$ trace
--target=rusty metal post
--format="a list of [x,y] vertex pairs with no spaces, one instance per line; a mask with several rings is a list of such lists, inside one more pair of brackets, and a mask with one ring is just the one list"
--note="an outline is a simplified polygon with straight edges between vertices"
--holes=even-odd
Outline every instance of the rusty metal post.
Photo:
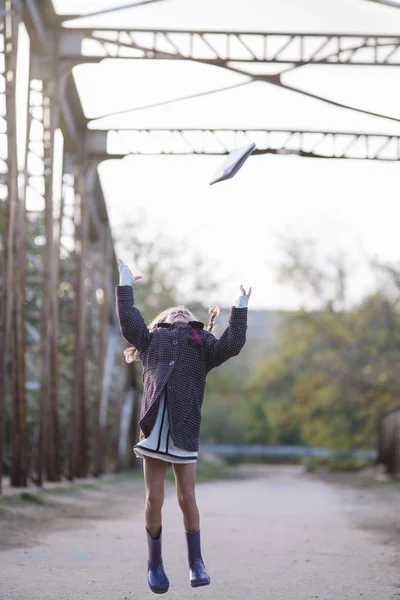
[[88,212],[85,202],[85,195],[88,173],[88,167],[85,165],[78,170],[76,179],[77,183],[75,211],[75,275],[74,279],[75,297],[75,343],[74,370],[75,376],[73,402],[73,408],[71,412],[71,430],[72,440],[70,477],[86,477],[88,470],[87,410],[86,395],[86,372],[85,368],[86,350],[86,334],[87,318],[85,276],[85,267],[88,230]]
[[47,395],[47,408],[49,412],[47,416],[49,429],[47,460],[46,470],[48,481],[59,481],[60,477],[59,427],[58,416],[58,383],[56,379],[56,362],[57,350],[55,308],[55,301],[54,234],[53,174],[54,152],[54,137],[58,119],[58,108],[55,96],[55,88],[58,82],[51,74],[45,84],[44,107],[44,172],[45,194],[45,228],[46,244],[44,250],[43,315],[45,326],[44,371],[45,371],[44,384]]
[[7,140],[7,192],[4,237],[4,248],[2,286],[2,304],[0,334],[0,492],[3,460],[3,438],[5,399],[7,387],[7,369],[13,331],[15,279],[15,250],[14,245],[17,221],[18,201],[18,174],[17,151],[16,108],[16,97],[15,93],[18,37],[18,28],[21,17],[21,5],[15,3],[10,0],[6,0],[5,5],[6,15],[3,22],[6,98]]
[[98,320],[99,318],[98,328],[99,332],[97,360],[96,389],[96,427],[94,449],[94,475],[98,476],[104,471],[105,461],[105,451],[106,431],[103,425],[101,417],[102,396],[107,344],[106,343],[106,335],[108,330],[109,316],[109,312],[110,308],[106,291],[107,283],[111,276],[110,261],[110,242],[107,232],[107,225],[105,222],[99,243],[95,268],[98,272],[99,276],[100,288],[103,294],[99,308]]
[[[15,282],[14,315],[13,323],[14,329],[14,341],[12,351],[13,408],[12,454],[13,458],[11,476],[11,482],[12,486],[27,487],[29,467],[26,413],[27,409],[27,404],[25,384],[26,380],[25,340],[26,258],[27,247],[26,240],[27,231],[26,212],[26,196],[28,177],[28,148],[31,124],[32,121],[28,102],[28,108],[26,116],[26,129],[24,161],[20,175],[21,181],[19,192],[17,219],[17,226],[15,236],[15,271],[17,276]],[[30,83],[30,71],[28,80]]]
[[59,370],[58,347],[59,321],[58,296],[59,287],[60,255],[59,236],[60,216],[55,216],[53,180],[54,175],[55,145],[55,133],[60,121],[60,106],[61,96],[65,90],[66,76],[61,74],[58,56],[58,40],[56,35],[52,33],[51,48],[48,53],[44,83],[43,112],[43,144],[45,207],[45,233],[46,243],[43,254],[44,275],[43,282],[43,333],[42,356],[42,375],[41,379],[42,393],[41,428],[46,430],[41,434],[43,456],[45,456],[45,462],[47,478],[51,481],[59,481],[61,477],[61,442],[59,416]]

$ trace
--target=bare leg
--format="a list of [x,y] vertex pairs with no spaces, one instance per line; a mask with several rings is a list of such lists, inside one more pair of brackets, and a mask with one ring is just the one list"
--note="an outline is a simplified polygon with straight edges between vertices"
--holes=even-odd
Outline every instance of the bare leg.
[[164,500],[164,482],[167,465],[167,463],[159,459],[144,457],[144,477],[146,492],[145,521],[147,530],[154,539],[157,539],[160,533],[162,521],[162,508]]
[[199,531],[200,523],[199,513],[196,501],[195,494],[196,463],[190,463],[188,464],[173,464],[176,484],[178,502],[183,514],[184,526],[186,532],[190,532]]
[[195,497],[195,489],[196,463],[188,464],[173,464],[175,476],[178,501],[183,514],[184,525],[188,550],[189,570],[190,582],[192,587],[206,586],[210,584],[210,578],[205,568],[201,553],[200,532],[200,524],[199,513]]

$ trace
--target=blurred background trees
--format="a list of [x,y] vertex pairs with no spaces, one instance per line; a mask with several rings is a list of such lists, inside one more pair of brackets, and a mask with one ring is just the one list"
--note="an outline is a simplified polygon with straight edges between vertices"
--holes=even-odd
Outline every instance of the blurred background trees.
[[400,265],[370,263],[368,267],[374,274],[377,282],[376,289],[354,305],[349,301],[348,284],[353,272],[342,255],[322,261],[312,241],[286,239],[284,243],[284,257],[278,274],[282,282],[295,287],[304,298],[304,309],[285,314],[277,331],[274,346],[260,352],[248,345],[242,353],[247,359],[242,367],[227,364],[216,376],[210,375],[206,399],[203,437],[204,441],[239,443],[276,444],[300,444],[333,448],[342,451],[361,448],[375,448],[380,417],[399,404],[400,384],[399,362],[400,356],[400,315],[399,311]]

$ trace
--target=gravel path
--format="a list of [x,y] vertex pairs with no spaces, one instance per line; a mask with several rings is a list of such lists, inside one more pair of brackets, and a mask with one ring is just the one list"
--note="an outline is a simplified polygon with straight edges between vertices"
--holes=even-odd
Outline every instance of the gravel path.
[[[395,546],[385,542],[379,535],[364,531],[356,525],[357,494],[306,476],[295,468],[276,469],[255,467],[246,478],[199,485],[197,494],[202,516],[203,553],[212,581],[210,587],[194,590],[189,587],[184,536],[181,519],[172,488],[168,491],[164,511],[164,562],[171,584],[167,597],[176,600],[188,598],[210,600],[400,600],[400,582],[399,555]],[[136,503],[130,514],[120,519],[83,519],[79,528],[42,535],[34,547],[8,550],[0,553],[0,600],[136,600],[155,597],[147,588],[145,569],[145,540],[142,512]]]

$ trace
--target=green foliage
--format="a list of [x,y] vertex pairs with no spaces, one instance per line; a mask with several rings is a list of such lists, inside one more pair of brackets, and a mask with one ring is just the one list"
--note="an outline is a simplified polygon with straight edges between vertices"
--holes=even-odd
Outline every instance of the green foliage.
[[202,443],[231,443],[234,441],[240,443],[245,441],[242,422],[241,407],[243,395],[241,383],[242,383],[242,371],[237,361],[233,361],[211,372],[208,377],[204,403],[203,402]]
[[26,492],[21,492],[20,495],[21,500],[25,502],[41,505],[44,505],[45,503],[42,497],[38,494]]
[[380,414],[397,405],[400,392],[400,378],[398,371],[400,352],[400,317],[398,295],[400,287],[393,294],[393,281],[396,286],[400,280],[400,271],[386,265],[370,266],[385,276],[379,288],[356,305],[350,305],[347,301],[348,268],[341,257],[324,264],[310,254],[312,246],[295,242],[287,247],[287,261],[281,270],[281,280],[296,286],[305,296],[312,307],[288,315],[280,330],[276,344],[272,351],[260,360],[248,389],[250,422],[261,424],[266,414],[271,428],[270,442],[275,444],[302,443],[311,446],[325,446],[345,451],[354,448],[374,447],[376,443],[376,429]]
[[47,503],[41,494],[41,493],[36,491],[32,492],[26,492],[28,491],[17,494],[13,494],[9,496],[2,496],[0,499],[0,508],[18,506],[20,506],[26,503],[40,505],[44,507]]

